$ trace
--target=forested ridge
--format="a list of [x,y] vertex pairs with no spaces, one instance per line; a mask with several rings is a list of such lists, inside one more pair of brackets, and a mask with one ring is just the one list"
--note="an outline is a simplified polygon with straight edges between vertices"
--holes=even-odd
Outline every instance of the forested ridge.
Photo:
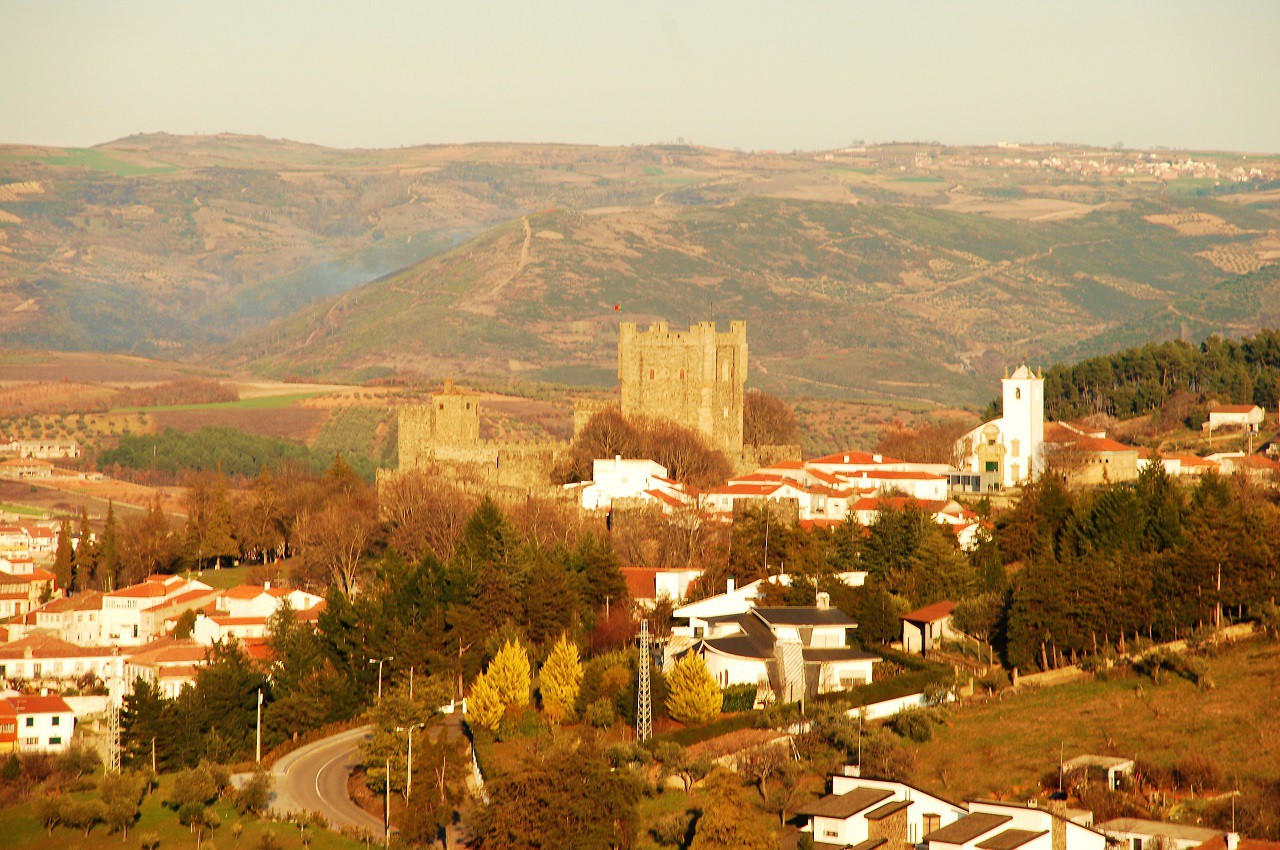
[[1280,402],[1280,330],[1268,329],[1238,341],[1212,335],[1197,347],[1180,340],[1148,344],[1069,365],[1055,365],[1045,372],[1045,413],[1050,419],[1060,420],[1100,413],[1122,418],[1144,414],[1161,408],[1177,391],[1188,391],[1203,398],[1223,403],[1255,403],[1268,410]]

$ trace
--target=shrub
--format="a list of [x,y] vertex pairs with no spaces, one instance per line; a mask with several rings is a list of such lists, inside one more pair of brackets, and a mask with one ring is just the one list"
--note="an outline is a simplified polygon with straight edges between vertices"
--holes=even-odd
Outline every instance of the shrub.
[[1223,771],[1216,761],[1205,755],[1195,754],[1187,757],[1176,764],[1173,772],[1178,785],[1198,794],[1205,791],[1218,788],[1223,780]]
[[659,845],[677,847],[683,846],[690,840],[693,823],[693,814],[689,811],[683,811],[669,814],[657,819],[649,829],[650,834]]
[[234,803],[236,810],[242,815],[248,813],[259,814],[264,811],[269,803],[272,790],[272,779],[265,771],[260,771],[254,773],[235,794]]
[[590,725],[599,729],[606,729],[612,726],[616,719],[616,714],[611,700],[606,697],[602,697],[588,705],[584,713],[584,720]]
[[751,710],[754,706],[757,694],[757,686],[748,684],[730,686],[722,690],[722,697],[721,712],[726,713],[734,713]]
[[933,732],[932,723],[924,712],[917,710],[902,710],[890,721],[889,726],[898,736],[911,739],[917,743],[924,743],[931,740]]

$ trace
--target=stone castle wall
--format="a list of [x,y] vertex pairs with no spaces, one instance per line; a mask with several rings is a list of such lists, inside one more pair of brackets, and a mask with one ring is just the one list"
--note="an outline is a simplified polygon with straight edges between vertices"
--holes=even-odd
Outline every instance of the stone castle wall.
[[621,392],[621,409],[624,415],[670,419],[700,432],[712,446],[734,458],[741,457],[743,446],[743,411],[747,362],[746,322],[733,321],[728,332],[718,332],[713,322],[701,322],[684,331],[671,331],[666,322],[656,322],[643,332],[633,323],[625,322],[620,324],[618,372]]

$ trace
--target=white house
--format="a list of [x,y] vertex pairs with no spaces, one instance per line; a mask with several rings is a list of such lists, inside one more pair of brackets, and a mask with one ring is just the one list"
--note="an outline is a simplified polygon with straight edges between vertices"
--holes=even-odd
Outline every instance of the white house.
[[643,608],[652,609],[658,600],[665,597],[674,603],[682,603],[686,598],[690,584],[700,578],[704,571],[700,568],[668,568],[622,567],[621,571],[627,583],[629,592],[633,601]]
[[269,581],[261,585],[241,585],[228,589],[217,598],[216,606],[218,613],[237,618],[259,617],[268,618],[287,602],[297,613],[311,609],[323,601],[323,597],[294,588],[273,587]]
[[791,703],[803,696],[845,689],[872,681],[874,664],[882,660],[877,656],[847,646],[849,633],[857,624],[843,612],[830,606],[827,593],[818,593],[816,607],[751,607],[749,611],[736,615],[707,618],[705,635],[693,644],[691,650],[703,658],[708,670],[722,687],[747,684],[758,686],[757,699],[763,702],[772,698]]
[[75,724],[74,712],[61,696],[53,695],[27,696],[17,695],[0,699],[0,750],[37,751],[62,751],[69,747]]
[[902,782],[862,778],[856,775],[857,768],[849,767],[850,773],[830,776],[831,793],[800,810],[799,815],[808,817],[808,823],[801,831],[810,832],[817,847],[861,847],[867,850],[886,845],[885,850],[896,850],[907,844],[918,844],[922,835],[948,825],[967,814],[965,808]]
[[123,674],[124,658],[115,647],[78,646],[51,635],[33,634],[11,643],[0,645],[0,680],[34,683],[55,683],[72,682],[92,672],[101,682]]
[[1207,827],[1135,818],[1119,817],[1100,823],[1096,827],[1120,846],[1120,850],[1190,850],[1212,840],[1226,837],[1227,832]]
[[208,663],[209,647],[198,644],[192,640],[175,641],[170,639],[162,639],[131,654],[126,661],[124,674],[126,683],[132,688],[134,681],[141,679],[154,685],[164,697],[175,698],[185,686],[194,684],[198,669]]
[[942,640],[959,636],[951,626],[951,618],[956,606],[954,602],[942,601],[916,609],[900,616],[902,623],[902,638],[903,650],[907,652],[925,654],[940,644]]
[[1216,404],[1208,407],[1208,421],[1204,423],[1203,430],[1212,431],[1227,429],[1258,433],[1265,420],[1264,410],[1259,405],[1247,404]]
[[[1104,834],[1074,819],[1069,819],[1065,811],[1057,812],[1036,806],[992,801],[968,801],[969,814],[948,825],[924,835],[923,840],[930,850],[1056,850],[1106,850],[1107,839]],[[1092,813],[1083,813],[1089,819]]]
[[152,575],[142,582],[104,595],[101,616],[101,643],[125,646],[134,646],[146,644],[163,633],[165,620],[186,610],[195,610],[212,605],[218,593],[202,582],[171,575]]
[[976,427],[957,441],[956,453],[961,471],[981,476],[983,490],[1018,486],[1039,476],[1044,468],[1044,380],[1024,365],[1002,381],[1003,416]]
[[612,459],[597,459],[593,461],[592,481],[580,488],[580,503],[584,510],[608,510],[615,499],[642,498],[647,491],[658,489],[667,482],[667,468],[649,459],[623,459],[620,455]]

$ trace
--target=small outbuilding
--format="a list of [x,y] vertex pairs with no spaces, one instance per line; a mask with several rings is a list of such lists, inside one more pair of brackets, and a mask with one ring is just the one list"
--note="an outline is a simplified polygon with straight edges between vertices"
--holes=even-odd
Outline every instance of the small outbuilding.
[[958,636],[950,623],[956,604],[950,601],[940,601],[901,615],[902,625],[902,643],[903,651],[924,654],[929,650],[936,648],[943,640]]
[[1091,769],[1105,773],[1108,790],[1117,790],[1120,775],[1132,777],[1135,765],[1134,760],[1121,757],[1085,754],[1075,757],[1063,763],[1062,768],[1064,775],[1076,771],[1087,771]]

